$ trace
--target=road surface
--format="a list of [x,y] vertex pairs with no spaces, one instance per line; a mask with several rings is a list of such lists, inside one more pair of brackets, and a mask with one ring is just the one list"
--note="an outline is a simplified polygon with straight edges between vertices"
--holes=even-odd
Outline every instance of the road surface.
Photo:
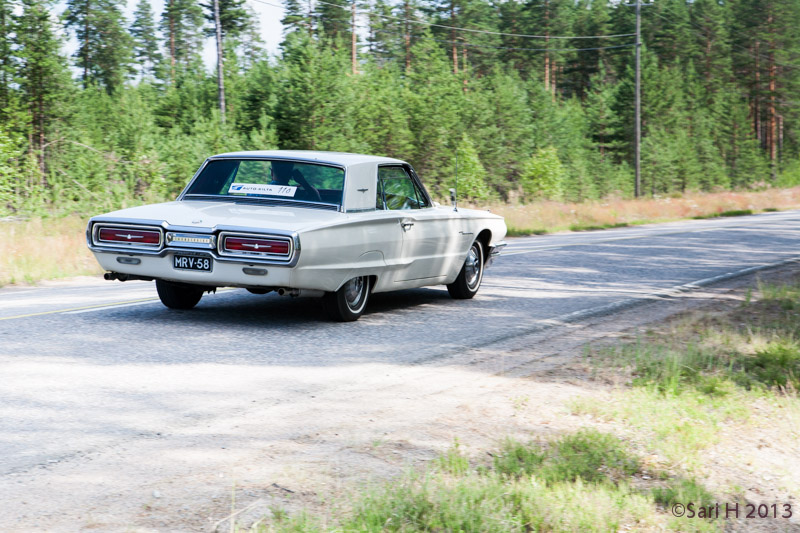
[[[487,272],[479,295],[474,300],[454,301],[443,287],[374,295],[365,314],[357,323],[330,323],[316,300],[251,294],[243,290],[224,290],[203,297],[196,310],[170,311],[159,303],[152,282],[111,282],[88,279],[0,289],[0,502],[5,502],[0,517],[0,531],[42,529],[77,531],[89,525],[75,521],[85,504],[77,493],[102,493],[117,473],[83,467],[96,463],[123,473],[130,463],[115,465],[113,455],[156,440],[164,451],[170,442],[222,422],[229,424],[275,415],[269,439],[285,439],[304,427],[317,427],[336,405],[301,415],[281,416],[279,411],[296,398],[318,398],[333,390],[359,390],[356,401],[370,403],[367,383],[382,387],[379,377],[412,367],[533,331],[568,317],[580,317],[595,310],[607,311],[673,288],[800,257],[800,211],[673,223],[596,232],[515,238]],[[88,470],[94,473],[83,479],[76,473]],[[68,502],[74,515],[63,515]],[[133,514],[126,523],[136,525]]]

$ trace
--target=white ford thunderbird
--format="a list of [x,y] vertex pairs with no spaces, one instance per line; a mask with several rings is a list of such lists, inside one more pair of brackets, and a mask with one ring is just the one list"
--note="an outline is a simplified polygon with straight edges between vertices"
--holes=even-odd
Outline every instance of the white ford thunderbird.
[[397,159],[344,153],[293,151],[254,151],[216,155],[207,159],[176,201],[125,209],[91,218],[87,230],[87,242],[110,280],[155,280],[160,300],[169,308],[190,309],[198,303],[203,293],[225,286],[245,288],[256,294],[277,291],[280,295],[321,297],[327,313],[337,321],[357,320],[366,307],[370,293],[444,284],[455,299],[473,298],[481,285],[484,269],[504,245],[506,227],[503,218],[488,212],[440,206],[433,202],[411,166]]

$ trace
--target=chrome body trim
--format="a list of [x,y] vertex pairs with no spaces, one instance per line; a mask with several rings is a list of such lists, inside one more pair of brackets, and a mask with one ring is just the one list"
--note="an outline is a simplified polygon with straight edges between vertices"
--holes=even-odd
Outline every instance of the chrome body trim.
[[[98,222],[93,225],[90,233],[86,232],[90,246],[100,246],[108,248],[114,248],[124,251],[138,250],[145,251],[157,251],[161,249],[164,243],[164,233],[163,228],[158,225],[147,225],[132,223],[102,222]],[[115,241],[113,243],[105,243],[99,239],[99,231],[102,229],[115,229],[115,228],[132,230],[157,232],[159,235],[159,243],[154,245],[144,244],[140,244],[133,242],[128,243],[121,241]]]
[[195,233],[189,233],[167,232],[166,237],[167,247],[201,249],[212,249],[216,248],[216,243],[217,237],[214,235]]
[[506,241],[501,241],[489,247],[489,254],[492,258],[498,256],[507,245]]
[[[167,232],[191,233],[197,235],[207,235],[216,237],[222,233],[285,240],[290,243],[290,255],[283,257],[267,257],[220,254],[217,248],[221,239],[217,238],[217,246],[212,249],[202,248],[203,253],[212,256],[215,261],[247,265],[252,264],[261,264],[290,267],[294,267],[299,260],[300,246],[299,235],[295,232],[276,230],[267,230],[263,233],[253,233],[253,227],[224,226],[224,225],[207,228],[201,228],[181,226],[172,226],[163,221],[104,217],[91,218],[87,228],[87,245],[92,252],[103,253],[164,257],[176,253],[187,253],[187,247],[164,245],[163,235]],[[160,231],[162,236],[160,247],[141,248],[128,245],[117,246],[95,243],[93,237],[99,226],[126,227],[133,229],[148,229]]]
[[[293,255],[294,239],[285,236],[265,234],[232,232],[224,231],[219,233],[219,235],[216,252],[221,256],[243,259],[260,258],[286,262],[290,261]],[[256,251],[250,252],[232,252],[224,250],[225,240],[228,237],[235,237],[258,239],[269,239],[288,243],[288,254],[275,254],[268,252],[260,252]]]

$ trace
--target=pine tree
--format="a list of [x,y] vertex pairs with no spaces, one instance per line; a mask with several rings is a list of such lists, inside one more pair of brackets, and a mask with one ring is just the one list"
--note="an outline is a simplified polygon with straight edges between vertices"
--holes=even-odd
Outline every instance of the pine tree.
[[[598,80],[605,81],[609,56],[614,50],[581,50],[574,54],[574,61],[570,61],[565,71],[564,83],[568,92],[577,96],[582,99],[586,97],[587,92],[593,87],[592,79],[602,68],[604,75]],[[608,35],[613,33],[610,24],[610,17],[608,5],[603,1],[583,0],[577,4],[572,30],[575,35]],[[570,47],[585,49],[597,48],[625,44],[625,38],[616,39],[579,39],[568,41]]]
[[46,169],[45,151],[47,144],[46,139],[51,120],[57,116],[59,105],[64,97],[69,77],[65,62],[59,52],[62,43],[58,37],[51,21],[48,5],[40,0],[22,0],[22,11],[16,21],[16,28],[19,62],[17,77],[22,98],[28,109],[29,122],[28,131],[30,149],[36,153],[38,159],[41,185],[45,183]]
[[134,19],[130,27],[130,32],[133,38],[133,52],[140,65],[141,76],[154,75],[157,66],[161,60],[161,55],[159,49],[159,44],[156,33],[156,27],[153,14],[149,0],[139,0],[134,13]]
[[167,70],[169,79],[173,82],[184,72],[198,68],[200,64],[200,54],[202,50],[203,34],[203,16],[202,7],[197,3],[191,0],[166,0],[165,6],[161,20],[161,26],[162,32],[165,36],[168,62]]
[[280,87],[275,115],[276,125],[282,149],[332,150],[357,152],[365,147],[354,129],[356,122],[352,119],[357,103],[345,73],[349,71],[349,58],[345,51],[338,51],[322,43],[318,43],[302,32],[296,32],[287,36],[280,73]]
[[520,185],[526,197],[530,199],[540,198],[558,200],[563,198],[564,190],[565,170],[555,148],[551,146],[539,149],[525,161],[520,179]]
[[601,161],[607,158],[613,158],[615,151],[621,148],[618,138],[618,123],[613,110],[617,96],[617,86],[608,81],[605,68],[601,66],[598,72],[590,78],[589,89],[585,103],[585,108],[595,149],[599,152]]
[[[284,33],[286,37],[290,34],[300,30],[305,31],[309,36],[313,31],[311,15],[304,7],[299,0],[284,0],[284,17],[281,22],[284,27]],[[282,48],[287,41],[285,39],[281,44]]]
[[336,0],[317,4],[315,10],[315,17],[319,22],[319,29],[324,37],[330,40],[333,46],[339,46],[344,45],[345,41],[349,42],[351,27],[351,2],[356,0]]
[[14,34],[12,18],[16,2],[11,0],[0,0],[0,35],[5,36],[0,41],[0,119],[4,118],[5,114],[5,108],[8,107],[12,90],[11,85],[14,67],[14,59],[12,51],[12,46]]
[[81,78],[85,87],[91,84],[97,84],[112,92],[122,85],[127,76],[131,71],[132,39],[123,26],[123,19],[119,5],[119,0],[67,0],[67,10],[64,16],[65,26],[73,32],[79,44],[74,56],[78,67],[82,70]]
[[[474,201],[487,201],[492,195],[486,181],[488,174],[480,159],[474,144],[468,134],[464,133],[456,148],[458,161],[454,161],[454,166],[457,162],[458,195]],[[454,177],[453,186],[456,186]]]

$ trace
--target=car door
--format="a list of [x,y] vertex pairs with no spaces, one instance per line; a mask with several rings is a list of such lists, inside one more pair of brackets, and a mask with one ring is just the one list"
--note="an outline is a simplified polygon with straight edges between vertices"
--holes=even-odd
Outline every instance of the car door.
[[385,165],[378,168],[379,190],[383,196],[385,211],[395,213],[402,233],[402,245],[401,254],[405,267],[398,271],[394,281],[432,280],[446,276],[450,272],[453,262],[460,254],[461,217],[452,210],[434,208],[427,195],[412,175],[409,168],[399,165]]

